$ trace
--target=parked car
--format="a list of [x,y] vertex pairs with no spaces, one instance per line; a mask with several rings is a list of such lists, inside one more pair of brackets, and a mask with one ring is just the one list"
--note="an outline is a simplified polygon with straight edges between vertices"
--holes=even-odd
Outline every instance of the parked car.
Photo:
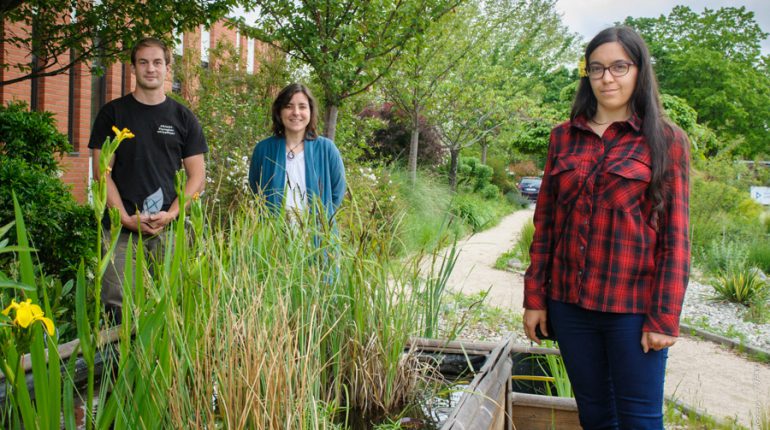
[[518,184],[518,188],[521,195],[532,201],[536,201],[541,186],[542,178],[538,177],[522,177]]

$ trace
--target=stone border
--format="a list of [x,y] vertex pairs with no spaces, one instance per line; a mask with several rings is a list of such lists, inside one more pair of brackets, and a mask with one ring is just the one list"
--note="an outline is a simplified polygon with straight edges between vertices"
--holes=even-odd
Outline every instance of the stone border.
[[691,337],[696,336],[708,341],[722,345],[734,350],[746,353],[750,355],[770,359],[770,352],[761,348],[741,343],[733,339],[706,331],[683,323],[680,323],[680,334],[687,335]]

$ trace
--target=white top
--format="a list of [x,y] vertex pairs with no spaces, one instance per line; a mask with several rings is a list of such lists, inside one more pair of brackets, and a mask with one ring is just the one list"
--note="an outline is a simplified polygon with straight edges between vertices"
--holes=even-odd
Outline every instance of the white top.
[[287,212],[301,212],[306,206],[307,196],[306,173],[306,168],[305,163],[304,150],[293,157],[292,159],[286,158],[286,184],[285,199]]

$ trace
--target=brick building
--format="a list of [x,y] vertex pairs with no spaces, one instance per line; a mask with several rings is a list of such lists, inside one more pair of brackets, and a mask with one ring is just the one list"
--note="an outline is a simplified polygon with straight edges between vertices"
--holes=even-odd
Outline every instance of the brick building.
[[[4,105],[13,100],[25,101],[32,110],[53,112],[58,129],[69,138],[73,151],[62,158],[61,163],[64,182],[72,186],[72,193],[79,202],[88,201],[88,189],[91,178],[91,159],[88,144],[91,125],[98,111],[105,103],[133,91],[135,81],[131,71],[130,63],[116,63],[106,68],[102,76],[92,75],[87,64],[77,64],[65,73],[48,77],[29,79],[8,85],[0,86],[0,104]],[[208,65],[208,50],[214,48],[219,41],[228,40],[240,54],[242,67],[248,72],[252,72],[266,50],[265,46],[256,41],[247,39],[236,31],[225,27],[224,22],[217,22],[208,30],[200,26],[193,32],[188,32],[181,35],[182,42],[174,51],[175,60],[183,56],[200,57],[202,64]],[[2,45],[0,49],[0,63],[12,65],[31,62],[31,55],[10,45]],[[173,73],[167,75],[166,92],[174,91],[189,99],[195,90],[194,86],[182,86],[174,82]],[[8,35],[28,32],[23,23],[5,22],[1,29]],[[0,68],[0,82],[22,76],[18,70]]]

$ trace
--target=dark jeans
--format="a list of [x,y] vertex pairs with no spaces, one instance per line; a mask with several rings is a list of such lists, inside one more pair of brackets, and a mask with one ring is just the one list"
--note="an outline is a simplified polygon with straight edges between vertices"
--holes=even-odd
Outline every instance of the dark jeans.
[[643,352],[640,342],[644,315],[610,313],[587,310],[575,305],[549,300],[548,309],[551,321],[558,336],[558,343],[576,397],[581,425],[586,429],[663,429],[663,390],[667,350]]

